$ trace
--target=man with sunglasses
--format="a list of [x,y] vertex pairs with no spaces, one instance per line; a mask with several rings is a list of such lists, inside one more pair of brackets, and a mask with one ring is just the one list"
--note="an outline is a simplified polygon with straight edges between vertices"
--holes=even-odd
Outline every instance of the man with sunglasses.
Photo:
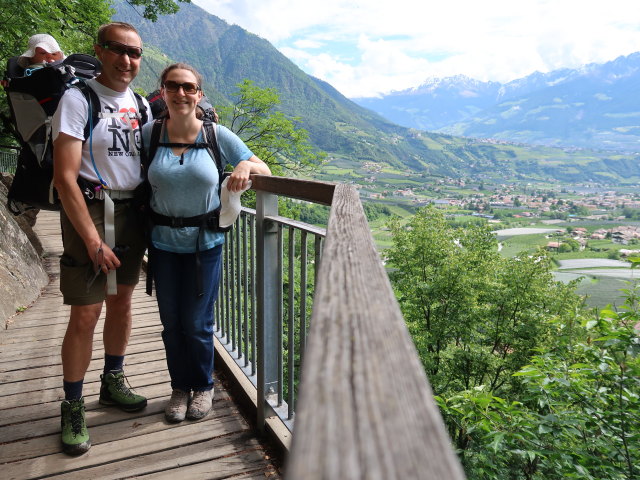
[[[147,399],[131,391],[123,372],[124,357],[131,329],[131,297],[138,279],[145,242],[141,222],[137,221],[132,203],[133,193],[143,179],[140,164],[140,146],[141,110],[150,111],[148,103],[135,96],[129,86],[139,72],[143,42],[134,27],[126,23],[116,22],[100,27],[94,49],[103,66],[100,75],[86,84],[96,93],[97,102],[90,100],[78,89],[72,88],[65,93],[53,118],[54,158],[54,182],[62,203],[61,220],[64,251],[60,261],[60,282],[65,304],[71,305],[70,319],[62,346],[64,400],[61,406],[63,451],[71,455],[78,455],[87,451],[91,445],[85,419],[84,400],[82,394],[84,378],[92,356],[93,334],[104,303],[106,307],[103,336],[105,355],[99,399],[100,404],[116,406],[130,412],[145,408]],[[96,186],[88,197],[98,197],[102,201],[86,202],[87,195],[78,185],[78,177]],[[95,113],[99,111],[95,125],[89,124]]]

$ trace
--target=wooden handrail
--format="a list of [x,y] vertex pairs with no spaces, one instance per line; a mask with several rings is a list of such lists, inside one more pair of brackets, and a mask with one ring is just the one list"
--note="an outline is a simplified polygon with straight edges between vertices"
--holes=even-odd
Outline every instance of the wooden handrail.
[[[347,185],[335,185],[326,240],[317,281],[311,325],[304,362],[292,445],[286,470],[286,478],[291,480],[340,479],[345,480],[402,479],[448,480],[464,479],[464,474],[446,432],[425,373],[407,330],[386,273],[377,253],[356,189]],[[258,183],[262,189],[262,177]]]
[[330,183],[273,176],[251,175],[252,185],[252,189],[283,196],[331,206],[335,185]]

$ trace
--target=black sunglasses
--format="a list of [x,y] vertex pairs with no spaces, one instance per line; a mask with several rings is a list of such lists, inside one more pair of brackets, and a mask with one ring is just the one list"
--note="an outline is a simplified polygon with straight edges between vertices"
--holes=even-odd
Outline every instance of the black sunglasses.
[[118,55],[122,55],[126,54],[132,59],[139,59],[142,55],[143,51],[142,48],[127,45],[114,41],[105,41],[101,46]]
[[177,93],[180,88],[182,88],[185,94],[195,94],[200,90],[200,86],[195,83],[191,82],[180,83],[173,81],[166,81],[163,85],[166,91],[173,93]]

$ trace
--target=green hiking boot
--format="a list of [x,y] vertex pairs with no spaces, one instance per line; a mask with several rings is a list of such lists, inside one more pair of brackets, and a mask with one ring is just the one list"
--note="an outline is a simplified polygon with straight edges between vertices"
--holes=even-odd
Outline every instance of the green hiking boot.
[[101,387],[99,401],[100,404],[117,406],[121,409],[128,412],[134,412],[143,409],[147,404],[147,399],[140,395],[136,394],[127,386],[128,382],[122,370],[112,370],[111,372],[101,375]]
[[64,453],[71,455],[81,455],[88,451],[91,445],[85,419],[84,398],[74,400],[64,400],[61,405],[61,440]]

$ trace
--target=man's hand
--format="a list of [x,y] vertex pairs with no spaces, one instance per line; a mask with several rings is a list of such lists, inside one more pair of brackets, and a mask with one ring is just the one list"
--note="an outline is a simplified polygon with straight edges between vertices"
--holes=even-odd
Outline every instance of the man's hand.
[[[86,246],[94,265],[94,271],[102,270],[106,275],[110,270],[114,270],[119,267],[121,263],[117,256],[109,246],[101,241],[95,247],[95,243]],[[94,254],[91,256],[91,251]]]

